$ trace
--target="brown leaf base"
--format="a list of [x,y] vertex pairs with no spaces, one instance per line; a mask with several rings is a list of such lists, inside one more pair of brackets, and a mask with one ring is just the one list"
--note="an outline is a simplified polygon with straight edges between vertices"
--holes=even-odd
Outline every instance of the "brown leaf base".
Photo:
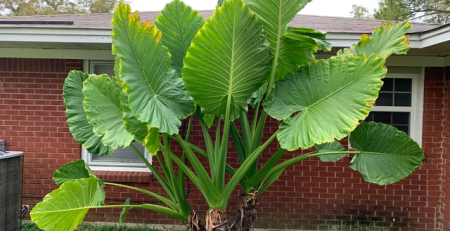
[[259,205],[258,200],[258,193],[256,192],[248,194],[244,192],[242,195],[241,199],[241,204],[238,209],[237,212],[236,220],[235,221],[229,228],[230,231],[249,231],[253,230],[255,221],[256,221],[257,213]]

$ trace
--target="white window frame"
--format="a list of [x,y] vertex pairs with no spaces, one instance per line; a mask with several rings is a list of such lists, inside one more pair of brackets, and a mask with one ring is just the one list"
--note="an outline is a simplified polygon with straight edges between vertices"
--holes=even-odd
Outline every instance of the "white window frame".
[[[115,171],[138,172],[151,172],[142,161],[142,163],[132,163],[118,162],[114,163],[110,162],[92,162],[92,155],[86,149],[82,147],[82,158],[88,165],[92,170],[97,171]],[[114,61],[97,61],[83,60],[83,71],[86,73],[93,73],[94,65],[99,64],[114,64]],[[152,163],[152,157],[145,149],[144,157],[148,160],[151,165]]]
[[418,143],[421,148],[422,144],[423,120],[424,89],[424,75],[422,70],[422,74],[414,74],[392,73],[388,73],[386,78],[407,78],[412,79],[412,88],[411,103],[411,107],[397,106],[374,106],[372,112],[410,112],[410,129],[409,133],[410,137]]

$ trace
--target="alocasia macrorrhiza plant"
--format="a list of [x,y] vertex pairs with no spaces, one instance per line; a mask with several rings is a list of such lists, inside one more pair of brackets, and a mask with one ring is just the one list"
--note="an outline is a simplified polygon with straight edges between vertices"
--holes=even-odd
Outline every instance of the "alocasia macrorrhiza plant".
[[[325,40],[326,34],[312,29],[288,27],[289,23],[310,0],[221,0],[212,16],[205,21],[199,14],[179,0],[174,0],[165,7],[154,23],[140,21],[138,13],[132,13],[128,4],[120,3],[113,14],[112,51],[116,56],[115,77],[91,75],[76,71],[71,72],[65,82],[63,95],[70,130],[76,140],[91,153],[108,156],[118,147],[131,146],[147,165],[166,192],[167,197],[142,189],[101,181],[82,160],[66,164],[54,173],[53,179],[60,187],[46,196],[31,212],[31,218],[41,228],[47,230],[73,230],[80,224],[90,209],[124,208],[120,218],[121,223],[130,208],[149,209],[187,222],[189,230],[250,230],[253,226],[258,196],[262,195],[287,167],[305,159],[318,157],[323,161],[337,161],[349,154],[354,155],[349,167],[360,172],[366,181],[382,185],[394,183],[406,177],[419,167],[424,157],[422,150],[408,135],[389,125],[362,122],[372,109],[387,72],[385,61],[392,54],[405,54],[409,49],[407,33],[411,26],[407,21],[393,25],[389,23],[375,29],[372,36],[363,35],[359,43],[327,59],[316,60],[317,50],[331,50],[331,46]],[[104,185],[120,187],[138,191],[158,199],[163,205],[144,204],[136,205],[128,200],[122,205],[105,205]],[[191,179],[209,206],[204,222],[200,222],[199,215],[192,210],[186,198],[184,179],[185,175]],[[240,183],[244,192],[244,202],[235,221],[229,223],[225,210],[231,195]],[[193,144],[189,138],[194,116],[200,120],[206,149]],[[142,143],[150,153],[156,156],[163,172],[156,170],[133,145],[133,140]],[[282,122],[278,130],[264,141],[263,136],[268,115]],[[226,163],[231,136],[241,165],[235,169]],[[260,169],[258,159],[272,142],[278,142],[280,147]],[[316,150],[278,163],[285,151],[312,149]],[[352,150],[347,150],[337,141],[349,135]],[[181,120],[189,121],[186,138],[180,135]],[[175,155],[172,149],[174,143],[183,149],[182,157]],[[205,168],[199,158],[207,158],[210,168]],[[248,116],[249,104],[253,107],[252,116]],[[226,172],[233,176],[226,182]]]

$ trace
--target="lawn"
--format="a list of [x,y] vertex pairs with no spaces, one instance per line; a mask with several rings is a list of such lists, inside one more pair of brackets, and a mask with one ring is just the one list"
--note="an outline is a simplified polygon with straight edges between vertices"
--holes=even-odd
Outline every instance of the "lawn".
[[[160,231],[158,230],[142,227],[127,227],[111,226],[105,225],[99,226],[89,225],[85,224],[87,225],[82,225],[75,230],[82,231]],[[36,225],[29,223],[25,224],[21,224],[21,231],[40,231],[42,230],[38,229]]]

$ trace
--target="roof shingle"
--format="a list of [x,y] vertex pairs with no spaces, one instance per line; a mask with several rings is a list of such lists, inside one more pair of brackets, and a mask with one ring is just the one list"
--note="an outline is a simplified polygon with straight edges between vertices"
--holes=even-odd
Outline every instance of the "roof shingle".
[[[312,28],[317,30],[335,33],[371,33],[374,28],[379,26],[387,21],[360,19],[337,17],[304,15],[298,14],[290,24],[290,26]],[[112,14],[88,14],[86,15],[56,15],[34,16],[6,17],[0,18],[0,21],[4,20],[9,21],[73,21],[74,25],[28,25],[0,24],[0,28],[22,27],[23,28],[56,28],[93,29],[112,29],[111,21],[112,17]],[[410,33],[419,33],[434,29],[441,26],[440,24],[413,23],[413,27]],[[140,12],[141,19],[144,20],[154,21],[159,12]],[[213,12],[211,9],[206,11],[199,11],[204,18],[209,18]]]

